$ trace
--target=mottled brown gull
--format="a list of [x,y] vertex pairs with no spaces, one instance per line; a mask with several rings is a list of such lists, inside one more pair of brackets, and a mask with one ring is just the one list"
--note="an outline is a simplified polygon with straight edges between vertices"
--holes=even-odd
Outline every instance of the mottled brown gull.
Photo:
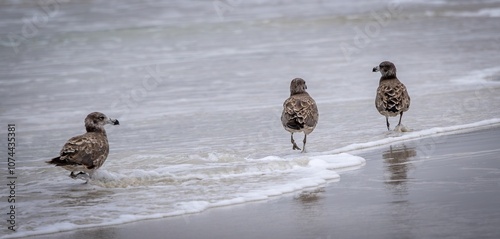
[[375,101],[375,105],[380,114],[386,116],[386,121],[387,129],[390,130],[390,126],[389,122],[388,117],[392,117],[400,115],[398,124],[395,129],[404,131],[408,130],[401,126],[401,120],[404,112],[408,111],[410,104],[410,97],[406,88],[404,84],[400,82],[396,75],[396,68],[393,63],[388,61],[380,62],[380,65],[373,68],[373,72],[380,71],[382,75],[380,79]]
[[109,146],[106,133],[104,126],[105,124],[119,125],[119,121],[116,119],[112,119],[99,112],[92,112],[85,119],[86,134],[81,135],[70,138],[63,147],[59,156],[54,158],[47,162],[71,171],[70,177],[75,178],[81,178],[88,181],[96,170],[101,167],[107,158],[109,151]]
[[291,81],[290,88],[290,97],[284,102],[281,119],[284,129],[291,133],[291,142],[293,145],[293,150],[301,150],[294,141],[293,133],[300,132],[304,132],[303,147],[302,152],[306,152],[306,141],[307,135],[313,131],[317,124],[319,115],[317,106],[314,100],[306,91],[307,88],[306,83],[302,78],[296,78]]

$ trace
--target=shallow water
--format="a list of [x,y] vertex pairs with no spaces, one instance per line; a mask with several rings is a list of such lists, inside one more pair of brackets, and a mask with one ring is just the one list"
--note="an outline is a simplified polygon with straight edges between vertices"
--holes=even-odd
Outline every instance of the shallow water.
[[[241,1],[219,15],[211,1],[149,1],[145,4],[137,4],[132,1],[73,1],[51,5],[36,5],[28,1],[5,1],[0,7],[0,63],[1,125],[16,124],[17,222],[17,235],[2,227],[1,234],[19,236],[112,224],[202,211],[210,207],[263,199],[336,181],[342,168],[352,169],[361,168],[365,160],[349,154],[336,154],[410,138],[430,136],[441,132],[498,123],[500,112],[499,24],[500,1],[399,1],[388,4],[382,1],[359,1],[355,4],[338,1],[300,1],[270,4],[264,1]],[[92,183],[85,185],[68,177],[69,172],[44,164],[45,160],[55,157],[66,140],[83,132],[83,118],[92,111],[100,111],[121,121],[121,126],[107,126],[110,155]],[[291,150],[289,135],[280,124],[281,105],[287,97],[290,80],[299,76],[306,80],[309,92],[317,101],[320,114],[319,125],[308,138],[308,154],[302,155]],[[383,60],[393,61],[397,65],[399,79],[406,84],[413,102],[402,120],[413,132],[402,134],[386,132],[384,117],[376,112],[373,102],[379,76],[370,70]],[[2,186],[1,204],[7,206],[8,189]],[[36,21],[36,27],[30,27],[23,19]],[[2,155],[6,155],[6,147],[0,147]],[[395,126],[398,120],[394,117],[390,123]],[[325,161],[322,155],[333,155]],[[348,161],[348,166],[336,163]]]
[[[202,213],[93,229],[82,230],[36,237],[41,239],[92,238],[135,238],[146,235],[150,238],[164,238],[166,234],[170,238],[204,238],[208,235],[212,238],[266,238],[270,235],[275,238],[409,238],[499,238],[498,226],[500,219],[499,182],[500,163],[497,156],[500,151],[500,127],[490,125],[481,130],[474,128],[461,133],[443,134],[357,151],[356,153],[368,159],[366,165],[360,169],[341,173],[341,182],[299,191],[280,197],[276,197],[254,203],[230,206],[206,211]],[[434,145],[432,153],[422,158],[422,145]]]

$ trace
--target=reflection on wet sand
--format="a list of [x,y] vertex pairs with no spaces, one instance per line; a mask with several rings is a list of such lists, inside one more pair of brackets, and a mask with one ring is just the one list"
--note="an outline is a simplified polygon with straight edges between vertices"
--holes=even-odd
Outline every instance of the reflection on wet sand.
[[305,190],[295,197],[295,199],[297,199],[304,203],[308,203],[318,201],[321,197],[324,192],[325,194],[325,188],[323,187],[320,188],[312,190]]
[[417,155],[415,148],[406,146],[405,144],[401,144],[394,146],[390,146],[390,148],[382,153],[382,158],[384,159],[385,177],[384,183],[387,189],[395,196],[391,202],[390,212],[394,227],[401,232],[400,233],[399,238],[412,238],[414,237],[412,233],[414,226],[413,216],[415,213],[415,209],[408,197],[409,192],[408,188],[409,172],[412,167],[411,158]]
[[415,157],[417,154],[415,148],[407,146],[403,144],[395,147],[390,146],[389,150],[383,152],[382,156],[385,161],[385,166],[389,174],[389,178],[385,180],[386,185],[387,185],[397,194],[406,194],[407,190],[407,186],[406,183],[408,179],[408,173],[411,167],[410,158]]

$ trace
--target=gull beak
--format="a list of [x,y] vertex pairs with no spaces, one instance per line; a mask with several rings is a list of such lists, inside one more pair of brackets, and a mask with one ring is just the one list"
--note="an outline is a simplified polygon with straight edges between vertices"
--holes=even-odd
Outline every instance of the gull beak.
[[381,69],[379,68],[381,67],[377,66],[373,68],[372,72],[377,72]]
[[115,125],[119,125],[119,121],[117,119],[113,119],[109,118],[108,121],[109,124]]

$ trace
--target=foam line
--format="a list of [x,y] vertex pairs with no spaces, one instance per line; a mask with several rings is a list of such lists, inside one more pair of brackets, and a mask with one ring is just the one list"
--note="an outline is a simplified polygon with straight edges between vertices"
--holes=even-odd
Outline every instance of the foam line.
[[411,140],[419,138],[423,138],[440,134],[454,133],[458,131],[463,131],[476,129],[497,124],[500,124],[500,118],[495,118],[472,123],[452,126],[444,127],[438,127],[422,130],[420,131],[408,132],[396,137],[390,137],[374,141],[362,143],[357,143],[348,145],[340,148],[325,152],[319,154],[336,154],[340,153],[347,152],[364,149],[373,148],[398,142]]

